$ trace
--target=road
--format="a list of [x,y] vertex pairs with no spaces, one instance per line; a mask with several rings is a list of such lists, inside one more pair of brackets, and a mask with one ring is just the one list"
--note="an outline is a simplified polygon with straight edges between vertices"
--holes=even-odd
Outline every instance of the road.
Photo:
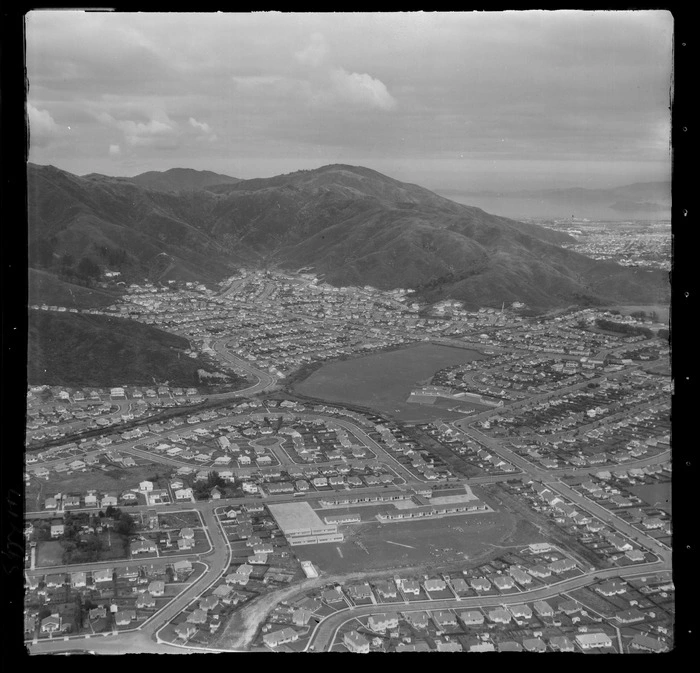
[[[158,632],[174,617],[205,592],[226,570],[230,562],[230,547],[214,513],[216,507],[262,502],[258,496],[207,502],[130,507],[129,511],[157,510],[163,513],[195,509],[199,511],[213,547],[208,553],[183,556],[206,563],[207,570],[164,608],[137,630],[114,636],[46,641],[30,646],[31,654],[52,653],[69,649],[92,650],[103,653],[144,652],[186,652],[190,650],[158,642]],[[527,476],[544,482],[551,488],[657,554],[661,561],[643,566],[610,569],[596,572],[595,577],[633,576],[656,570],[671,570],[671,551],[651,538],[561,482],[559,476],[590,473],[597,468],[566,469],[550,471],[536,466],[498,441],[466,425],[474,421],[474,415],[453,423],[455,429],[485,446],[503,459],[516,466]],[[549,598],[557,594],[584,586],[592,581],[593,575],[589,574],[554,585],[514,595],[416,602],[403,607],[412,610],[481,607],[504,605]],[[215,400],[254,395],[277,386],[278,378],[231,353],[225,338],[215,342],[212,347],[218,355],[236,368],[252,376],[257,381],[246,389],[208,396]],[[350,609],[331,615],[319,623],[309,643],[309,648],[319,652],[331,647],[338,628],[350,618],[397,607],[372,605]],[[332,421],[345,429],[371,450],[405,480],[407,485],[420,485],[420,480],[355,424],[333,416]],[[43,575],[153,562],[154,559],[129,559],[81,566],[45,568],[27,572],[31,575]],[[135,448],[142,439],[109,447],[145,458],[179,466],[190,464]],[[463,480],[466,484],[487,484],[514,478],[515,474],[485,476]],[[348,494],[364,494],[401,492],[397,489],[369,487],[349,490]],[[512,407],[535,403],[541,398],[575,389],[589,383],[585,382],[553,393],[542,393]],[[634,465],[653,464],[668,459],[665,453],[624,465],[625,469]],[[265,502],[282,502],[291,500],[288,494],[266,497]],[[315,500],[323,497],[325,493],[313,492],[294,499]],[[45,518],[50,512],[27,513],[27,518]],[[320,418],[317,414],[294,414],[301,417]],[[170,433],[162,433],[164,440]]]
[[[380,606],[370,605],[344,609],[329,616],[319,622],[308,643],[306,651],[322,652],[332,647],[338,629],[348,620],[384,611],[416,611],[423,610],[464,609],[503,606],[548,599],[564,592],[575,590],[591,583],[592,578],[589,574],[552,585],[516,594],[465,598],[459,599],[447,599],[385,604]],[[644,566],[643,571],[641,566],[596,571],[595,576],[601,578],[644,576],[654,572],[669,570],[665,562],[655,562]]]

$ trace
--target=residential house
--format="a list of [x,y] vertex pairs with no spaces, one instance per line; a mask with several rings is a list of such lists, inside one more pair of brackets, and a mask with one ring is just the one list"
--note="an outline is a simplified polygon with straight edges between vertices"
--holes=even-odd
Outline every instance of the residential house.
[[197,633],[198,629],[196,626],[190,623],[183,623],[175,626],[174,630],[176,634],[178,639],[185,641],[189,640],[193,635]]
[[424,581],[424,587],[427,592],[433,592],[444,591],[447,586],[445,581],[438,579],[429,579]]
[[573,652],[575,649],[574,644],[565,636],[554,636],[549,639],[549,644],[553,651],[569,652]]
[[398,628],[399,621],[397,613],[391,612],[389,613],[379,613],[370,615],[368,621],[368,625],[371,630],[384,633],[383,632],[390,629],[394,629]]
[[437,652],[462,652],[463,650],[462,646],[459,642],[451,641],[436,641]]
[[379,595],[383,598],[397,598],[397,590],[396,586],[393,582],[389,581],[379,581],[375,583],[375,587]]
[[133,610],[119,610],[115,615],[115,622],[118,626],[122,626],[129,625],[131,622],[136,620],[136,612]]
[[186,621],[191,624],[202,624],[206,623],[207,619],[207,612],[201,608],[197,608],[190,613],[187,618]]
[[152,608],[156,606],[156,599],[151,593],[147,591],[140,594],[137,600],[136,607],[139,608]]
[[439,630],[443,630],[445,628],[449,626],[457,626],[457,619],[455,614],[449,611],[445,610],[438,610],[432,613],[432,618],[436,625]]
[[530,619],[533,615],[531,608],[526,604],[521,605],[516,605],[508,606],[508,609],[514,617],[516,621],[524,619]]
[[525,651],[532,652],[536,652],[541,653],[546,651],[547,647],[545,642],[541,638],[537,637],[538,638],[528,638],[524,639],[522,643]]
[[493,577],[493,582],[499,590],[506,590],[514,588],[514,582],[511,576],[501,575]]
[[636,634],[633,638],[629,646],[633,649],[648,652],[659,653],[668,651],[668,645],[659,640],[643,634]]
[[480,625],[484,623],[484,616],[482,612],[477,610],[462,611],[459,616],[463,623],[467,626],[473,626]]
[[263,642],[269,647],[273,648],[285,643],[297,641],[300,635],[293,629],[288,627],[281,630],[268,633],[263,636]]
[[507,610],[503,608],[495,608],[497,609],[492,609],[488,612],[488,616],[489,620],[495,623],[501,623],[506,624],[510,622],[512,617],[511,613]]
[[85,587],[87,582],[86,573],[84,572],[76,572],[71,574],[71,586],[74,588],[78,588]]
[[491,584],[489,580],[483,577],[475,578],[470,580],[470,584],[473,589],[477,591],[487,591],[491,588]]
[[554,615],[554,611],[551,605],[545,601],[541,600],[540,601],[536,601],[533,605],[538,615],[542,617],[551,617]]
[[113,574],[114,572],[112,568],[94,570],[92,574],[93,580],[94,584],[106,582],[111,582],[113,579]]
[[57,632],[62,630],[62,621],[60,616],[57,612],[41,620],[40,628],[41,632],[46,633],[52,633]]
[[369,640],[355,630],[350,631],[345,633],[343,637],[343,643],[350,652],[357,653],[368,653],[370,646]]
[[411,612],[405,613],[405,617],[414,628],[422,629],[427,628],[429,622],[428,613],[421,611],[417,612]]
[[580,633],[576,635],[575,640],[581,648],[585,650],[601,648],[612,648],[612,642],[610,638],[607,634],[600,632],[595,633]]

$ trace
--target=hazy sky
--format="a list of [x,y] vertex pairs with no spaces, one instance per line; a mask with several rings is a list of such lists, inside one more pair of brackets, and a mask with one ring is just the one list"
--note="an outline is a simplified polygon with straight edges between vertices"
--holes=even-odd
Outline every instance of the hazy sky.
[[673,17],[665,11],[318,14],[132,14],[34,11],[26,19],[30,161],[54,165],[77,174],[93,172],[128,176],[149,170],[183,167],[212,170],[241,178],[261,177],[334,163],[365,165],[400,179],[433,188],[508,189],[578,186],[599,187],[670,178],[670,105]]

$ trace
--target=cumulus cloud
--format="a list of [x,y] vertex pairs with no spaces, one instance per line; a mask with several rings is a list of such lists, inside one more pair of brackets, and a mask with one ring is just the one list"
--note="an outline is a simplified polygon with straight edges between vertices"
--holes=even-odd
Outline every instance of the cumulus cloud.
[[56,140],[65,135],[66,129],[58,125],[50,114],[48,110],[37,108],[29,102],[27,108],[31,144],[37,147],[46,147]]
[[190,116],[189,121],[190,126],[201,131],[205,134],[211,134],[211,129],[207,123],[198,121],[194,118]]
[[352,104],[385,110],[395,109],[397,102],[390,93],[384,83],[366,73],[350,73],[341,68],[334,68],[331,73],[331,78],[334,93],[342,100]]
[[318,106],[334,105],[338,103],[349,104],[355,106],[388,111],[396,107],[397,103],[382,81],[366,73],[349,72],[345,69],[335,65],[331,62],[328,45],[323,35],[319,33],[314,33],[309,44],[303,49],[295,53],[296,60],[301,64],[310,68],[311,92],[311,103]]
[[119,144],[110,144],[109,149],[109,155],[113,157],[119,156],[121,153],[121,148]]
[[180,146],[181,132],[176,122],[169,119],[168,115],[163,112],[156,112],[149,121],[144,122],[129,120],[118,120],[104,112],[98,115],[98,119],[104,123],[120,130],[123,134],[125,143],[130,147],[143,147],[161,149],[172,149]]

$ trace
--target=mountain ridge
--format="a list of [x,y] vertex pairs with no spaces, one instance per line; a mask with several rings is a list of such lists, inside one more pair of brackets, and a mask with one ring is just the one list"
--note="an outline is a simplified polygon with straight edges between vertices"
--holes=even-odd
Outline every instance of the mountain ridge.
[[401,182],[365,167],[335,164],[278,176],[216,184],[189,191],[158,191],[124,179],[92,175],[79,177],[53,167],[28,166],[30,248],[46,248],[43,268],[50,270],[68,254],[74,259],[87,256],[104,267],[112,259],[122,260],[122,270],[153,279],[219,280],[241,266],[260,266],[291,270],[308,267],[334,285],[373,285],[381,289],[413,286],[432,300],[450,297],[475,305],[497,305],[518,300],[538,309],[575,303],[577,299],[594,303],[610,301],[655,301],[667,296],[665,274],[643,272],[593,260],[558,246],[573,241],[567,234],[489,214],[475,206],[462,205],[417,185]]

